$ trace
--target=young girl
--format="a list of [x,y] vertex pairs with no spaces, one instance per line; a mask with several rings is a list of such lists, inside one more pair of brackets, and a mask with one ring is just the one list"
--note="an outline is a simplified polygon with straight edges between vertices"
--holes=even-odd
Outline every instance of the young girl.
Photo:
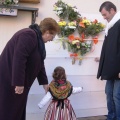
[[64,70],[64,68],[59,66],[54,69],[53,75],[53,79],[54,79],[49,85],[49,91],[47,93],[38,105],[40,109],[41,108],[52,98],[52,100],[49,105],[46,111],[44,118],[44,120],[76,120],[76,116],[74,111],[71,105],[69,100],[67,99],[72,93],[76,93],[81,92],[83,88],[81,87],[73,87],[70,82],[66,80],[65,68]]

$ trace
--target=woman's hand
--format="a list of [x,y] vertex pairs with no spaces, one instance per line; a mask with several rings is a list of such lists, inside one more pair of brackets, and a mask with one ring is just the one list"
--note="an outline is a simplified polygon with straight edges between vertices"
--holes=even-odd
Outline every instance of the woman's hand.
[[43,85],[43,89],[44,88],[46,93],[47,93],[49,89],[49,85],[47,84],[48,85]]
[[24,86],[16,86],[15,89],[15,93],[18,94],[22,94],[24,90]]
[[118,78],[120,78],[120,72],[118,75]]

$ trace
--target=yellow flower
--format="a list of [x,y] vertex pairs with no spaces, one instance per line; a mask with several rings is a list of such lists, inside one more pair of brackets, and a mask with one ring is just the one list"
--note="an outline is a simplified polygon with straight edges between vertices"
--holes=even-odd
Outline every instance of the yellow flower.
[[66,26],[66,22],[65,21],[61,21],[57,23],[59,24],[57,25],[62,26]]
[[79,48],[81,47],[77,45],[77,48]]
[[105,25],[101,23],[100,22],[101,27],[105,28]]
[[72,7],[71,4],[66,4],[70,7]]
[[65,26],[66,24],[65,20],[64,22],[63,20],[62,25]]
[[70,22],[69,21],[68,26],[76,26],[76,22],[74,21],[75,22]]
[[76,40],[72,41],[72,43],[73,45],[79,42],[79,40]]
[[84,19],[83,18],[82,22],[87,24],[88,26],[90,24],[90,20]]
[[53,6],[55,11],[57,11],[58,7],[55,5]]

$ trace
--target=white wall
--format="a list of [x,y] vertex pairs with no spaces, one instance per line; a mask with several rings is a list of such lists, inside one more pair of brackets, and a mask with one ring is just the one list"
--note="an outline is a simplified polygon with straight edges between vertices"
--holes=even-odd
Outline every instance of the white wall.
[[[54,68],[59,65],[65,67],[68,78],[74,86],[83,86],[84,88],[83,92],[79,94],[71,96],[70,99],[77,116],[78,117],[92,116],[101,115],[107,114],[106,103],[105,95],[104,91],[105,81],[97,80],[96,77],[98,66],[98,62],[97,64],[94,60],[95,57],[99,57],[103,41],[104,32],[100,34],[98,43],[95,47],[94,51],[86,56],[82,63],[82,65],[78,65],[78,62],[74,65],[71,64],[71,60],[67,51],[62,49],[61,44],[59,43],[53,42],[55,41],[46,44],[47,56],[46,60],[45,61],[46,71],[49,79],[49,83],[52,79],[53,78],[51,76]],[[31,13],[29,12],[22,11],[18,11],[18,16],[16,17],[4,16],[0,16],[0,53],[1,53],[6,43],[15,32],[20,29],[28,26],[31,22]],[[47,104],[44,109],[39,110],[37,106],[38,102],[41,100],[45,93],[41,85],[39,87],[37,81],[35,81],[30,91],[29,96],[27,108],[27,116],[28,120],[32,120],[34,119],[38,120],[42,120]],[[90,19],[97,19],[102,22],[105,23],[100,13],[99,12],[99,7],[101,3],[105,1],[106,0],[62,0],[65,2],[77,7],[82,16],[84,16]],[[29,6],[39,8],[39,11],[38,16],[36,22],[38,25],[40,21],[46,17],[52,17],[57,20],[58,20],[58,18],[55,14],[53,10],[53,4],[58,1],[56,0],[41,0],[40,4],[21,4],[25,6]],[[120,3],[120,1],[118,0],[112,0],[110,1],[114,2],[117,7]],[[57,39],[57,35],[56,38],[54,39]]]

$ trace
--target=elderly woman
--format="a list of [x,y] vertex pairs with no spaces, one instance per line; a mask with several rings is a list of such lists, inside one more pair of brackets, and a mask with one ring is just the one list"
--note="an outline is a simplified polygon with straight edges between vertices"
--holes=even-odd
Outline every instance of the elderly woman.
[[4,49],[0,57],[0,120],[25,120],[26,112],[26,106],[28,94],[31,87],[36,77],[38,81],[39,85],[43,85],[43,86],[46,92],[47,91],[48,85],[48,81],[44,65],[44,60],[46,56],[46,52],[44,43],[48,41],[52,41],[55,36],[59,31],[59,27],[57,23],[54,19],[50,18],[45,18],[40,24],[39,26],[36,24],[30,26],[15,33],[11,39],[9,40]]

